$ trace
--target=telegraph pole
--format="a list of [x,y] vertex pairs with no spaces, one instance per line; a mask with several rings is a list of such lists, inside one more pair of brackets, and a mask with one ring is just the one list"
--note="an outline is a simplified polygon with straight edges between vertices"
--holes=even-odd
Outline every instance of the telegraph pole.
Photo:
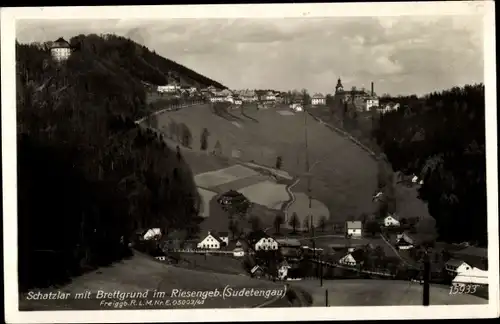
[[428,252],[426,249],[424,256],[424,261],[423,282],[424,280],[423,287],[423,306],[429,306],[430,298],[430,283],[429,285],[430,277],[430,264]]

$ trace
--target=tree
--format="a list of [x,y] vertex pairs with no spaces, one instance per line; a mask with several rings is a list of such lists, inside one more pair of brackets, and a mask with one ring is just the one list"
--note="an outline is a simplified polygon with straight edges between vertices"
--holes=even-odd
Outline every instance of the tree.
[[[19,220],[18,265],[21,290],[64,283],[67,279],[80,274],[85,270],[108,265],[130,255],[129,243],[135,243],[136,229],[154,227],[185,230],[191,235],[199,230],[198,201],[196,187],[189,168],[162,140],[155,131],[143,126],[154,118],[140,125],[134,122],[151,114],[151,106],[147,105],[145,87],[136,80],[163,85],[165,81],[162,70],[168,70],[163,63],[172,64],[145,50],[137,52],[135,43],[122,37],[114,36],[80,35],[70,40],[71,45],[81,43],[81,50],[73,52],[65,65],[53,64],[49,53],[30,44],[16,45],[17,136]],[[144,251],[154,251],[157,241],[144,247]],[[66,235],[60,236],[60,229],[53,224],[63,224]],[[158,70],[151,70],[147,66],[159,66]],[[41,248],[52,253],[40,252]],[[39,213],[46,215],[40,219]]]
[[153,114],[151,114],[146,118],[147,124],[148,127],[154,129],[158,129],[158,120],[157,115]]
[[168,129],[169,133],[168,134],[170,139],[179,141],[180,137],[179,135],[180,133],[178,125],[175,121],[171,120],[169,124]]
[[181,126],[181,144],[186,147],[190,148],[191,146],[192,140],[192,136],[191,132],[186,124],[182,123]]
[[257,231],[262,229],[262,223],[259,217],[255,216],[252,216],[250,219],[250,220],[252,231]]
[[324,232],[327,224],[327,217],[325,216],[321,216],[319,220],[319,226],[322,232]]
[[238,221],[234,219],[230,219],[228,228],[232,235],[232,239],[234,239],[239,233],[239,225]]
[[281,169],[282,165],[282,157],[280,156],[278,156],[276,160],[276,166],[275,164],[276,169],[279,169],[277,170]]
[[310,219],[311,218],[307,217],[303,220],[302,224],[302,228],[307,232],[309,232],[311,228]]
[[369,233],[374,237],[377,233],[380,233],[380,226],[377,221],[372,220],[365,222],[365,230]]
[[222,149],[221,144],[218,139],[216,143],[216,145],[215,143],[213,154],[217,156],[221,156],[222,154]]
[[176,145],[176,156],[178,161],[180,161],[182,157],[181,152],[179,145]]
[[356,94],[357,90],[355,86],[354,85],[351,89],[351,100],[353,104],[355,101]]
[[200,144],[200,148],[203,152],[204,151],[207,149],[208,145],[208,140],[209,132],[207,128],[203,128],[200,139],[201,143]]
[[306,106],[310,104],[311,102],[311,98],[307,90],[306,89],[302,89],[301,92],[303,105]]
[[284,222],[284,218],[282,214],[280,213],[276,215],[274,221],[274,225],[276,233],[280,233],[281,226]]
[[291,217],[289,221],[289,225],[292,227],[293,233],[296,233],[296,230],[299,225],[300,220],[299,219],[298,215],[294,212]]
[[[431,93],[423,97],[411,96],[402,96],[396,99],[401,106],[400,110],[384,114],[380,119],[374,134],[377,143],[386,154],[394,169],[408,175],[414,174],[424,181],[419,187],[419,197],[428,204],[429,213],[435,218],[440,240],[448,242],[473,241],[478,240],[482,246],[486,246],[486,209],[484,208],[486,199],[485,166],[484,84],[477,84]],[[470,170],[467,174],[461,170]],[[474,214],[480,217],[470,217]],[[479,211],[476,206],[481,206]],[[467,192],[462,188],[468,188]]]

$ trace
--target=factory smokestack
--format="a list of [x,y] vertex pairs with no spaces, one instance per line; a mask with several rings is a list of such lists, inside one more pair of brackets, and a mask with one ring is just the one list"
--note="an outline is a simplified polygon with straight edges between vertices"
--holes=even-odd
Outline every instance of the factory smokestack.
[[371,96],[374,96],[374,82],[371,82]]

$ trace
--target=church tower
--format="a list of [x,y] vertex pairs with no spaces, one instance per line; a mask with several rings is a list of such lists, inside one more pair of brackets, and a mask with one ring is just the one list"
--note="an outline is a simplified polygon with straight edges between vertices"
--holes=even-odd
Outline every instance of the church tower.
[[341,80],[339,77],[337,84],[335,88],[335,93],[338,93],[343,92],[343,86],[341,82]]

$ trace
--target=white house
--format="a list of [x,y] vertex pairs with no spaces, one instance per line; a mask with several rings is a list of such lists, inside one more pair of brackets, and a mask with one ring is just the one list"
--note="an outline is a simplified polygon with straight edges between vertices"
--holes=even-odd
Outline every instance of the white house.
[[71,47],[69,43],[65,40],[62,38],[60,38],[51,44],[50,49],[51,54],[54,60],[58,62],[62,62],[67,60],[70,57],[71,53]]
[[360,221],[347,221],[346,223],[347,235],[350,235],[354,237],[361,237],[362,235],[362,222]]
[[218,232],[217,235],[220,240],[225,243],[226,246],[229,245],[229,233],[227,232]]
[[202,241],[197,244],[197,248],[200,249],[210,249],[215,250],[220,249],[223,244],[225,241],[215,233],[209,231],[207,235]]
[[181,89],[179,85],[174,84],[170,84],[168,85],[158,86],[157,89],[158,92],[163,93],[174,93],[180,90]]
[[273,92],[269,91],[264,97],[264,100],[269,101],[274,101],[276,100],[276,96]]
[[303,111],[302,105],[298,103],[292,103],[294,104],[290,104],[290,108],[294,111],[299,112]]
[[413,239],[406,233],[400,233],[402,234],[397,234],[396,241],[396,246],[401,250],[407,250],[413,248],[415,243]]
[[150,240],[155,239],[161,237],[162,233],[160,228],[151,228],[144,233],[143,238],[145,240]]
[[314,105],[325,105],[326,103],[326,97],[322,95],[324,94],[318,93],[314,95],[313,95],[311,99],[311,104]]
[[388,214],[384,219],[384,226],[387,227],[395,227],[400,226],[400,224],[399,220],[396,219],[395,215]]
[[347,254],[346,255],[339,259],[338,263],[341,264],[351,266],[358,266],[358,265],[363,263],[364,261],[364,251],[360,249],[356,250],[354,250],[354,251]]
[[263,237],[254,245],[256,251],[261,250],[277,250],[278,248],[278,243],[271,237]]
[[278,243],[275,239],[268,235],[267,235],[264,231],[260,230],[259,231],[255,231],[249,234],[248,238],[249,244],[253,247],[255,251],[264,250],[278,250]]
[[379,106],[379,112],[383,114],[386,113],[393,111],[397,111],[400,107],[400,104],[398,103],[388,103],[383,106]]
[[292,267],[285,261],[282,263],[281,263],[278,269],[278,279],[281,280],[286,280],[288,274],[288,270]]
[[370,111],[373,107],[378,107],[379,105],[379,99],[375,97],[367,97],[369,98],[365,99],[365,109],[366,111]]
[[233,256],[236,257],[242,257],[246,254],[245,253],[244,249],[240,247],[236,247],[233,251]]
[[456,259],[450,259],[445,265],[445,269],[451,274],[459,274],[466,271],[470,271],[473,267],[464,261]]
[[453,283],[458,284],[472,284],[487,285],[489,284],[488,277],[488,272],[487,270],[483,270],[476,268],[470,268],[472,269],[461,271],[463,272],[458,273],[456,277],[452,280]]

